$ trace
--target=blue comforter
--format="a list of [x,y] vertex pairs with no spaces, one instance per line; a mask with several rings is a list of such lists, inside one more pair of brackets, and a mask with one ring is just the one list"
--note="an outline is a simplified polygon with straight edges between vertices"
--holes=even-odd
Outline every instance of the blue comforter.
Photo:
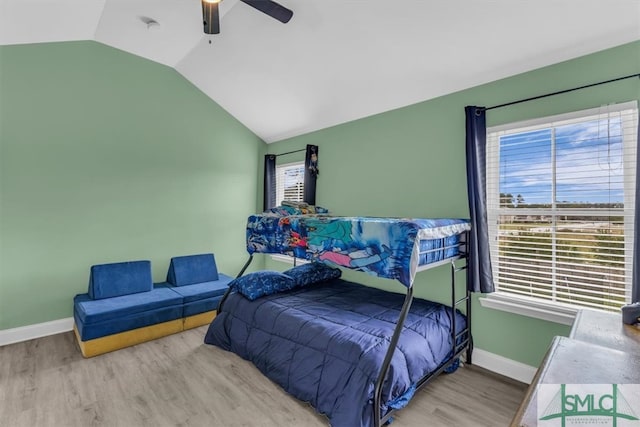
[[[232,293],[207,331],[205,342],[233,352],[250,361],[268,377],[298,399],[310,402],[318,412],[326,414],[334,427],[365,427],[373,424],[372,406],[374,386],[404,300],[404,295],[392,293],[337,279],[331,281],[292,291],[272,295],[251,301],[236,293]],[[398,407],[411,396],[417,381],[426,374],[438,368],[451,352],[451,310],[443,305],[423,300],[415,299],[410,310],[383,389],[383,400],[387,406]],[[466,323],[464,316],[457,311],[456,329],[462,330]]]

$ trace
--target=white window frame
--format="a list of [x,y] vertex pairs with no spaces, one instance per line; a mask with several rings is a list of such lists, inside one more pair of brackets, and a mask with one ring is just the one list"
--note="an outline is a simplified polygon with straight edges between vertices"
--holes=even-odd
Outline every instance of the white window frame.
[[[576,313],[582,307],[500,291],[497,283],[498,291],[487,295],[479,299],[481,306],[567,325],[572,325]],[[569,113],[487,128],[487,206],[499,206],[499,178],[494,180],[489,179],[491,168],[496,168],[500,166],[499,151],[499,138],[495,134],[517,129],[524,132],[528,128],[558,122],[570,121],[574,120],[578,121],[586,117],[602,114],[603,108],[596,108]],[[635,189],[630,187],[632,180],[625,179],[624,193],[625,197],[625,263],[633,263],[633,218],[627,215],[629,210],[633,212],[635,208],[632,202]],[[497,220],[499,209],[488,209],[489,238],[491,239],[492,265],[494,272],[494,278],[498,277],[496,273],[498,267],[497,258],[497,246],[494,242],[498,227]],[[613,113],[626,110],[635,110],[628,125],[637,130],[638,122],[638,108],[637,101],[623,103],[607,106],[605,112]],[[628,158],[630,150],[638,149],[639,142],[625,132],[623,136],[623,156]],[[630,276],[625,278],[627,299],[630,300],[631,280]],[[625,170],[625,174],[630,173],[634,174],[639,173],[634,166],[633,170]]]

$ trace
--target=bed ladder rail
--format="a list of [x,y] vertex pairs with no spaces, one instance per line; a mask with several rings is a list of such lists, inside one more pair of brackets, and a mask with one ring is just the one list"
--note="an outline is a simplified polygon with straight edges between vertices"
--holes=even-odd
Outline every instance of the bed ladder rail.
[[[464,296],[460,298],[456,298],[456,273],[467,270],[469,265],[467,263],[459,267],[455,265],[455,260],[451,260],[451,322],[452,326],[451,330],[452,348],[451,354],[455,356],[467,347],[466,362],[471,364],[471,351],[470,338],[471,334],[470,327],[471,305],[471,293],[468,288],[468,283]],[[465,303],[467,320],[466,327],[459,332],[457,332],[456,318],[455,314],[456,310],[462,303]],[[463,259],[468,260],[465,255]]]

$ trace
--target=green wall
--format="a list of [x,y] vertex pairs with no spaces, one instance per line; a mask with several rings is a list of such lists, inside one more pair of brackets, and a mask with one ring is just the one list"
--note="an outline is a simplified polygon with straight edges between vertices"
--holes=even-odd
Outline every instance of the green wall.
[[172,69],[94,42],[74,42],[0,47],[0,330],[72,316],[72,296],[86,291],[90,265],[147,258],[152,261],[154,281],[164,281],[171,256],[214,251],[220,271],[234,276],[245,260],[244,235],[246,216],[255,211],[261,177],[256,174],[266,144]]
[[[272,144],[268,146],[172,69],[91,41],[0,47],[0,330],[72,316],[72,295],[85,291],[91,264],[150,258],[155,281],[163,281],[170,256],[214,251],[221,271],[234,276],[246,259],[244,236],[246,216],[262,206],[262,154],[288,152],[312,143],[321,146],[317,202],[338,215],[468,217],[464,163],[464,105],[493,105],[629,74],[640,72],[640,41],[414,105]],[[474,338],[477,347],[536,367],[553,335],[568,333],[568,327],[481,307],[474,297]],[[492,125],[640,98],[640,82],[634,79],[489,112],[487,121]],[[448,269],[442,268],[418,274],[416,295],[445,302],[448,298]],[[401,284],[346,271],[345,278],[400,292]],[[258,256],[252,268],[285,268],[289,266]],[[280,159],[287,162],[303,159],[301,154]]]
[[[640,41],[608,50],[399,109],[275,143],[269,146],[269,152],[278,153],[297,149],[309,144],[318,144],[320,174],[317,185],[317,203],[338,215],[432,217],[468,217],[466,188],[464,139],[465,135],[464,105],[489,106],[640,72]],[[570,329],[566,326],[481,307],[476,294],[473,306],[473,334],[476,347],[533,366],[539,364],[552,337],[567,334]],[[609,103],[640,99],[640,79],[632,79],[502,109],[487,112],[488,126],[594,107]],[[448,268],[442,268],[419,274],[415,284],[417,296],[443,301],[448,298]],[[400,285],[351,272],[347,279],[402,292]],[[283,268],[269,258],[266,262],[267,268]]]

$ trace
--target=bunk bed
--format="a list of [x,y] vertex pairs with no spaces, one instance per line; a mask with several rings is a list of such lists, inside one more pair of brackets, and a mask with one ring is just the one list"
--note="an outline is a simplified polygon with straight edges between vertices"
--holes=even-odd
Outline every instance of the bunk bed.
[[[469,289],[460,299],[456,294],[456,273],[466,269],[466,264],[458,266],[455,260],[466,259],[469,221],[461,219],[421,219],[354,217],[336,217],[325,215],[288,215],[268,213],[249,217],[247,223],[247,251],[251,255],[218,306],[218,314],[207,331],[205,342],[233,352],[250,361],[267,376],[295,397],[308,402],[319,412],[327,415],[333,427],[380,426],[391,421],[394,411],[405,406],[417,390],[441,373],[456,370],[461,354],[466,353],[466,361],[471,364],[471,303]],[[413,285],[416,272],[445,265],[450,265],[451,306],[413,298]],[[309,262],[284,272],[256,272],[242,277],[256,253],[287,254]],[[375,289],[341,279],[339,268],[351,269],[398,281],[406,287],[405,295]],[[242,284],[255,274],[271,290],[256,297],[243,291]],[[281,275],[296,278],[290,283],[281,280]],[[456,308],[465,304],[465,315]]]

